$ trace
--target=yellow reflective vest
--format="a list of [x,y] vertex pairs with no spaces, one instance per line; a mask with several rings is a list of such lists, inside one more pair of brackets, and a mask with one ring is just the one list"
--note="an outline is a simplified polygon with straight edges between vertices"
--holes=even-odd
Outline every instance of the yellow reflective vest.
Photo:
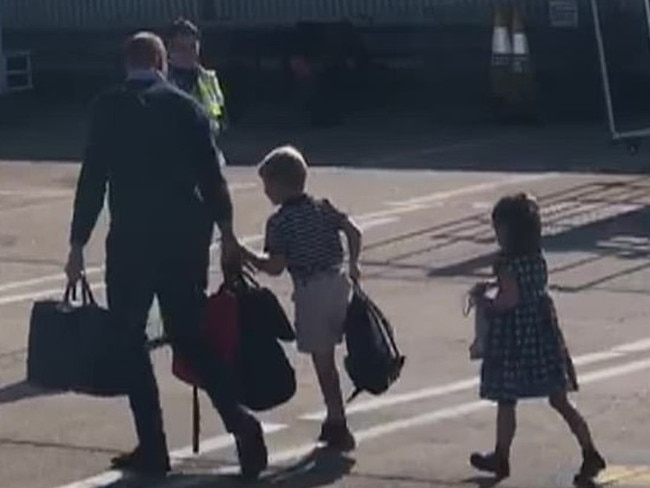
[[203,68],[199,68],[199,74],[197,84],[194,95],[206,110],[212,119],[221,125],[221,120],[224,114],[225,104],[224,96],[217,77],[214,70],[208,70]]

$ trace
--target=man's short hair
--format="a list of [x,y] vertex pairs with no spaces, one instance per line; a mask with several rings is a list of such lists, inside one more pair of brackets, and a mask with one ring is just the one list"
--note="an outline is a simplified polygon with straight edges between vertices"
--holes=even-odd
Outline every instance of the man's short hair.
[[152,32],[145,31],[141,31],[129,37],[124,44],[124,58],[127,65],[131,67],[140,68],[158,68],[160,63],[167,58],[166,48],[161,38]]
[[178,36],[188,36],[195,37],[197,40],[200,39],[200,30],[194,23],[189,20],[185,18],[177,18],[172,24],[169,30],[168,35],[169,39],[172,39]]
[[259,175],[263,178],[276,182],[292,190],[303,190],[306,183],[308,166],[304,156],[300,151],[293,146],[289,145],[285,145],[274,149],[264,157],[258,168]]

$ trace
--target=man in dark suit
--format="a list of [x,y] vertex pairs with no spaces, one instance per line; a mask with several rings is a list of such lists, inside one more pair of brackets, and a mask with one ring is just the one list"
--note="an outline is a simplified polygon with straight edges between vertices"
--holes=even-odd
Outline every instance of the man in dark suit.
[[88,241],[103,206],[107,184],[109,189],[110,226],[106,244],[106,278],[108,303],[116,325],[127,328],[134,358],[129,397],[139,441],[135,451],[113,459],[113,467],[154,475],[166,474],[170,467],[156,380],[146,345],[145,327],[152,302],[156,295],[165,321],[165,329],[173,348],[182,355],[197,374],[229,432],[234,434],[243,476],[255,479],[267,466],[268,456],[260,423],[236,401],[233,386],[224,366],[200,338],[199,325],[205,298],[206,253],[209,242],[204,238],[206,220],[216,224],[221,232],[222,269],[237,271],[241,265],[240,246],[232,228],[232,205],[229,190],[220,168],[221,153],[215,145],[208,116],[193,99],[166,82],[167,55],[161,38],[144,31],[133,36],[125,44],[125,61],[128,77],[124,84],[100,96],[94,104],[86,150],[77,188],[70,237],[70,250],[66,271],[69,281],[78,282],[84,271],[83,249]]

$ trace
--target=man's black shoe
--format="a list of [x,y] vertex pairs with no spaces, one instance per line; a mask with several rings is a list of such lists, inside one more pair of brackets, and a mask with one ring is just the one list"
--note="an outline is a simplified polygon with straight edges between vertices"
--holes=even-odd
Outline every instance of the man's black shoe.
[[162,453],[147,453],[138,446],[134,451],[117,456],[110,461],[113,469],[128,471],[139,474],[158,477],[167,475],[171,469],[169,458],[166,452]]
[[268,453],[264,438],[263,431],[259,421],[253,417],[248,417],[243,421],[241,430],[235,435],[237,452],[241,469],[241,474],[244,479],[250,481],[256,480],[262,471],[266,469],[268,465]]

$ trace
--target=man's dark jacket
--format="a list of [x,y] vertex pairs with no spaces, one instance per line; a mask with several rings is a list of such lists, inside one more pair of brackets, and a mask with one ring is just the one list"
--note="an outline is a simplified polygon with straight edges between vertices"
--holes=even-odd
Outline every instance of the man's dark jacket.
[[226,182],[220,170],[220,153],[211,134],[210,122],[203,110],[192,98],[163,80],[153,81],[130,81],[101,95],[94,104],[85,155],[77,189],[70,239],[71,243],[86,245],[102,208],[108,186],[110,218],[109,251],[111,242],[123,249],[177,249],[191,243],[206,243],[206,231],[211,235],[214,222],[232,222],[232,205]]

